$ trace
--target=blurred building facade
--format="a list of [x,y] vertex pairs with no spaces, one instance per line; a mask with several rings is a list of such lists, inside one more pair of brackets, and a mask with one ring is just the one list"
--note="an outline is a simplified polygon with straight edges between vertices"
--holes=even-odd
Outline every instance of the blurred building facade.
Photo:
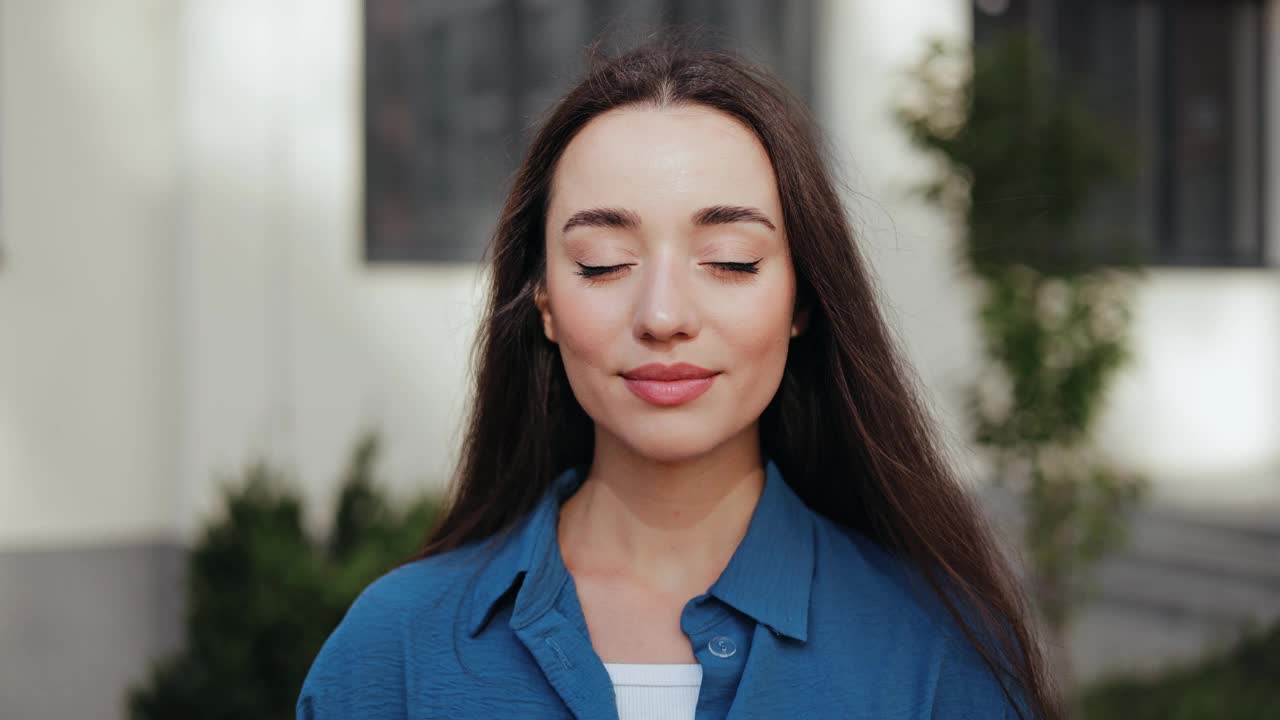
[[[466,253],[483,244],[493,217],[461,216],[439,256],[372,246],[366,220],[366,56],[364,6],[356,0],[50,0],[0,2],[0,717],[118,717],[121,691],[179,639],[182,549],[217,505],[220,485],[257,454],[289,467],[312,500],[329,503],[357,432],[377,424],[385,438],[384,476],[397,493],[442,486],[450,469],[466,398],[468,353],[482,301],[483,271]],[[1280,207],[1273,199],[1280,188],[1280,0],[1253,3],[1265,42],[1240,72],[1257,72],[1259,141],[1238,162],[1256,161],[1263,191],[1254,209],[1227,195],[1229,209],[1257,219],[1258,255],[1248,263],[1178,262],[1153,267],[1139,291],[1135,331],[1137,359],[1113,395],[1100,438],[1115,461],[1152,477],[1157,512],[1139,521],[1141,548],[1104,571],[1113,601],[1082,623],[1081,664],[1103,669],[1201,649],[1237,618],[1275,606],[1280,576],[1267,557],[1280,546]],[[972,38],[976,7],[967,0],[888,3],[871,0],[826,0],[760,24],[751,13],[776,12],[777,3],[649,3],[657,11],[679,8],[753,35],[753,47],[790,68],[834,143],[861,245],[878,274],[887,310],[960,457],[979,479],[982,465],[967,454],[959,389],[982,360],[971,312],[973,291],[952,254],[954,229],[908,191],[933,168],[897,129],[890,112],[908,66],[932,37]],[[607,16],[618,2],[494,2],[468,4],[496,17],[519,8],[562,32],[574,18]],[[1171,547],[1202,559],[1203,578],[1162,554]],[[1163,644],[1124,636],[1117,628],[1165,635]],[[990,0],[978,12],[1017,12],[1018,4]],[[474,97],[476,126],[489,122],[484,97]],[[524,35],[545,42],[555,32],[535,27]],[[1141,585],[1184,600],[1142,596]],[[407,12],[430,4],[385,2]]]

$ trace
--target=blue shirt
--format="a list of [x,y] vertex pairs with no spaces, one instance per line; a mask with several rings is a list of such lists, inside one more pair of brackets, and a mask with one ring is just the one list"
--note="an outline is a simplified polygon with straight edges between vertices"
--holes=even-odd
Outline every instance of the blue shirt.
[[[998,684],[959,629],[902,564],[859,533],[835,523],[808,508],[783,479],[774,462],[766,460],[766,481],[745,535],[716,583],[684,606],[679,622],[703,671],[696,718],[796,718],[989,719],[1017,717]],[[584,471],[574,468],[560,474],[537,507],[509,532],[397,568],[366,588],[325,643],[308,674],[296,706],[299,720],[423,718],[618,718],[610,676],[592,646],[572,577],[563,563],[556,534],[560,504],[581,486]]]

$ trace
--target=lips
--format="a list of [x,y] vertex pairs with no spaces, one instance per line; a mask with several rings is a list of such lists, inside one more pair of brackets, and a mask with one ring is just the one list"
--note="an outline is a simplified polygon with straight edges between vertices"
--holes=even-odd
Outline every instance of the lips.
[[652,363],[621,373],[625,383],[630,391],[641,399],[654,405],[671,406],[683,404],[691,401],[709,390],[719,372],[686,363],[667,365]]
[[704,379],[714,376],[717,372],[684,362],[671,365],[665,365],[657,363],[650,363],[622,373],[624,378],[645,381],[674,381],[700,379]]

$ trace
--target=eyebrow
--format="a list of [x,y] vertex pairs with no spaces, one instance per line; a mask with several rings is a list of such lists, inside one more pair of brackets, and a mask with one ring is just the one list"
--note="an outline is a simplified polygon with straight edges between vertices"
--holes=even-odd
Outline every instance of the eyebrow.
[[[691,219],[696,226],[708,226],[744,222],[761,224],[772,230],[776,230],[775,224],[759,209],[747,206],[725,205],[715,205],[700,209],[693,214]],[[566,222],[562,229],[564,233],[575,227],[600,227],[637,228],[642,224],[638,213],[628,209],[603,207],[583,210],[574,213]]]

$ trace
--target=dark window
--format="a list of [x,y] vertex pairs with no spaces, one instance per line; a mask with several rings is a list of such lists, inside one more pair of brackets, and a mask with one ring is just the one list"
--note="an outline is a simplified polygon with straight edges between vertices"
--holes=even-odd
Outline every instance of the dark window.
[[[1264,261],[1265,133],[1263,72],[1266,55],[1262,0],[977,0],[974,5],[975,43],[988,43],[1006,29],[1029,29],[1046,50],[1061,82],[1082,94],[1114,139],[1134,153],[1133,175],[1099,190],[1087,214],[1084,233],[1092,239],[1122,236],[1133,239],[1148,262],[1160,265],[1230,266],[1261,265]],[[1106,258],[1108,247],[1095,247]]]
[[364,48],[365,252],[369,261],[438,261],[479,259],[495,223],[502,192],[528,140],[529,125],[576,79],[586,45],[607,27],[616,43],[627,43],[666,24],[695,25],[706,29],[709,45],[726,45],[774,69],[802,98],[811,98],[814,2],[782,0],[416,0],[364,0]]

